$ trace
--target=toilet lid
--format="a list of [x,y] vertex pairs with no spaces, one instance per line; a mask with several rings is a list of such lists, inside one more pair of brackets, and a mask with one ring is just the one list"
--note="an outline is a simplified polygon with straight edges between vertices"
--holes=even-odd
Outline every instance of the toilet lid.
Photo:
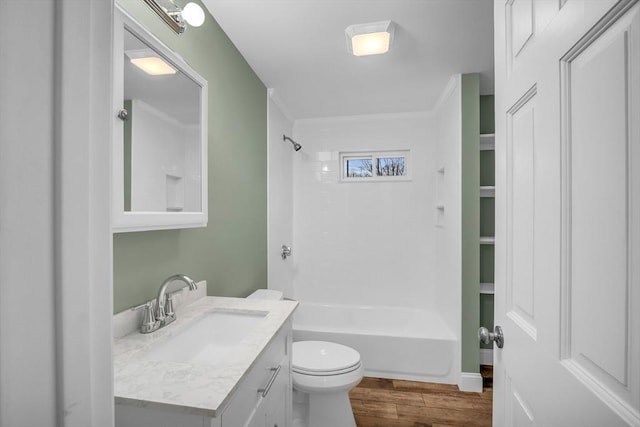
[[301,341],[293,343],[292,360],[293,370],[302,373],[342,373],[351,371],[360,364],[360,354],[355,350],[349,347],[335,343],[320,341]]

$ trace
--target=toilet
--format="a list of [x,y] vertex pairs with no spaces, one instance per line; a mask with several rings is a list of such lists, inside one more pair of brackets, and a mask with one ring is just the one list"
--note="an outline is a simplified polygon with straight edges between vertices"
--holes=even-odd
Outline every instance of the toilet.
[[[349,391],[359,384],[363,377],[363,368],[358,351],[345,345],[324,341],[300,341],[292,343],[292,379],[294,392],[293,417],[293,427],[356,427],[355,421],[349,399]],[[282,299],[283,295],[280,291],[260,289],[251,294],[247,298],[268,299]]]
[[349,399],[349,391],[355,387],[361,380],[363,376],[363,369],[359,353],[352,348],[337,343],[322,341],[300,341],[293,343],[292,358],[292,377],[294,392],[294,426],[299,425],[307,427],[355,427],[356,425]]

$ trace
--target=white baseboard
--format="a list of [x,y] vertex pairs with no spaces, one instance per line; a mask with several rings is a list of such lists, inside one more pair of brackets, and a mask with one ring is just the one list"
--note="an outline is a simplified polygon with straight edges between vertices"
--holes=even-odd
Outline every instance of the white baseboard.
[[493,366],[493,349],[485,349],[481,348],[480,350],[479,359],[481,365],[489,365]]
[[460,376],[458,387],[460,391],[467,392],[483,392],[483,382],[482,377],[480,373],[467,373],[463,372]]

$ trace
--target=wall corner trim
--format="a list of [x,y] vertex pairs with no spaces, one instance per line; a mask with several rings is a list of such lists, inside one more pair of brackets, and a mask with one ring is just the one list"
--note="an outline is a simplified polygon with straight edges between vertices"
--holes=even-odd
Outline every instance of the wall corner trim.
[[465,392],[482,392],[483,388],[483,381],[482,377],[480,373],[470,373],[462,372],[459,379],[458,383],[458,387],[460,391]]
[[276,105],[280,110],[287,120],[292,123],[295,122],[295,118],[288,108],[284,103],[277,92],[274,88],[268,88],[267,90],[268,96]]
[[430,111],[435,112],[439,110],[456,88],[460,86],[461,82],[462,74],[453,74],[450,78],[433,107]]

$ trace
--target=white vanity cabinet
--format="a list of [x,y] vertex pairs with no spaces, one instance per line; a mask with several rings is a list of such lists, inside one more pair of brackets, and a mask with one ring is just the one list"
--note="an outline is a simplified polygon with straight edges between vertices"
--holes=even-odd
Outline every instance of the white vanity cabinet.
[[291,413],[292,397],[290,354],[291,350],[291,321],[288,321],[247,375],[239,385],[232,399],[222,412],[222,427],[288,427]]
[[171,406],[154,403],[126,403],[120,402],[116,403],[116,427],[290,427],[292,416],[291,351],[292,334],[291,329],[291,320],[287,320],[279,331],[241,380],[223,405],[216,412],[215,416],[201,415],[199,409],[179,408],[173,410]]

